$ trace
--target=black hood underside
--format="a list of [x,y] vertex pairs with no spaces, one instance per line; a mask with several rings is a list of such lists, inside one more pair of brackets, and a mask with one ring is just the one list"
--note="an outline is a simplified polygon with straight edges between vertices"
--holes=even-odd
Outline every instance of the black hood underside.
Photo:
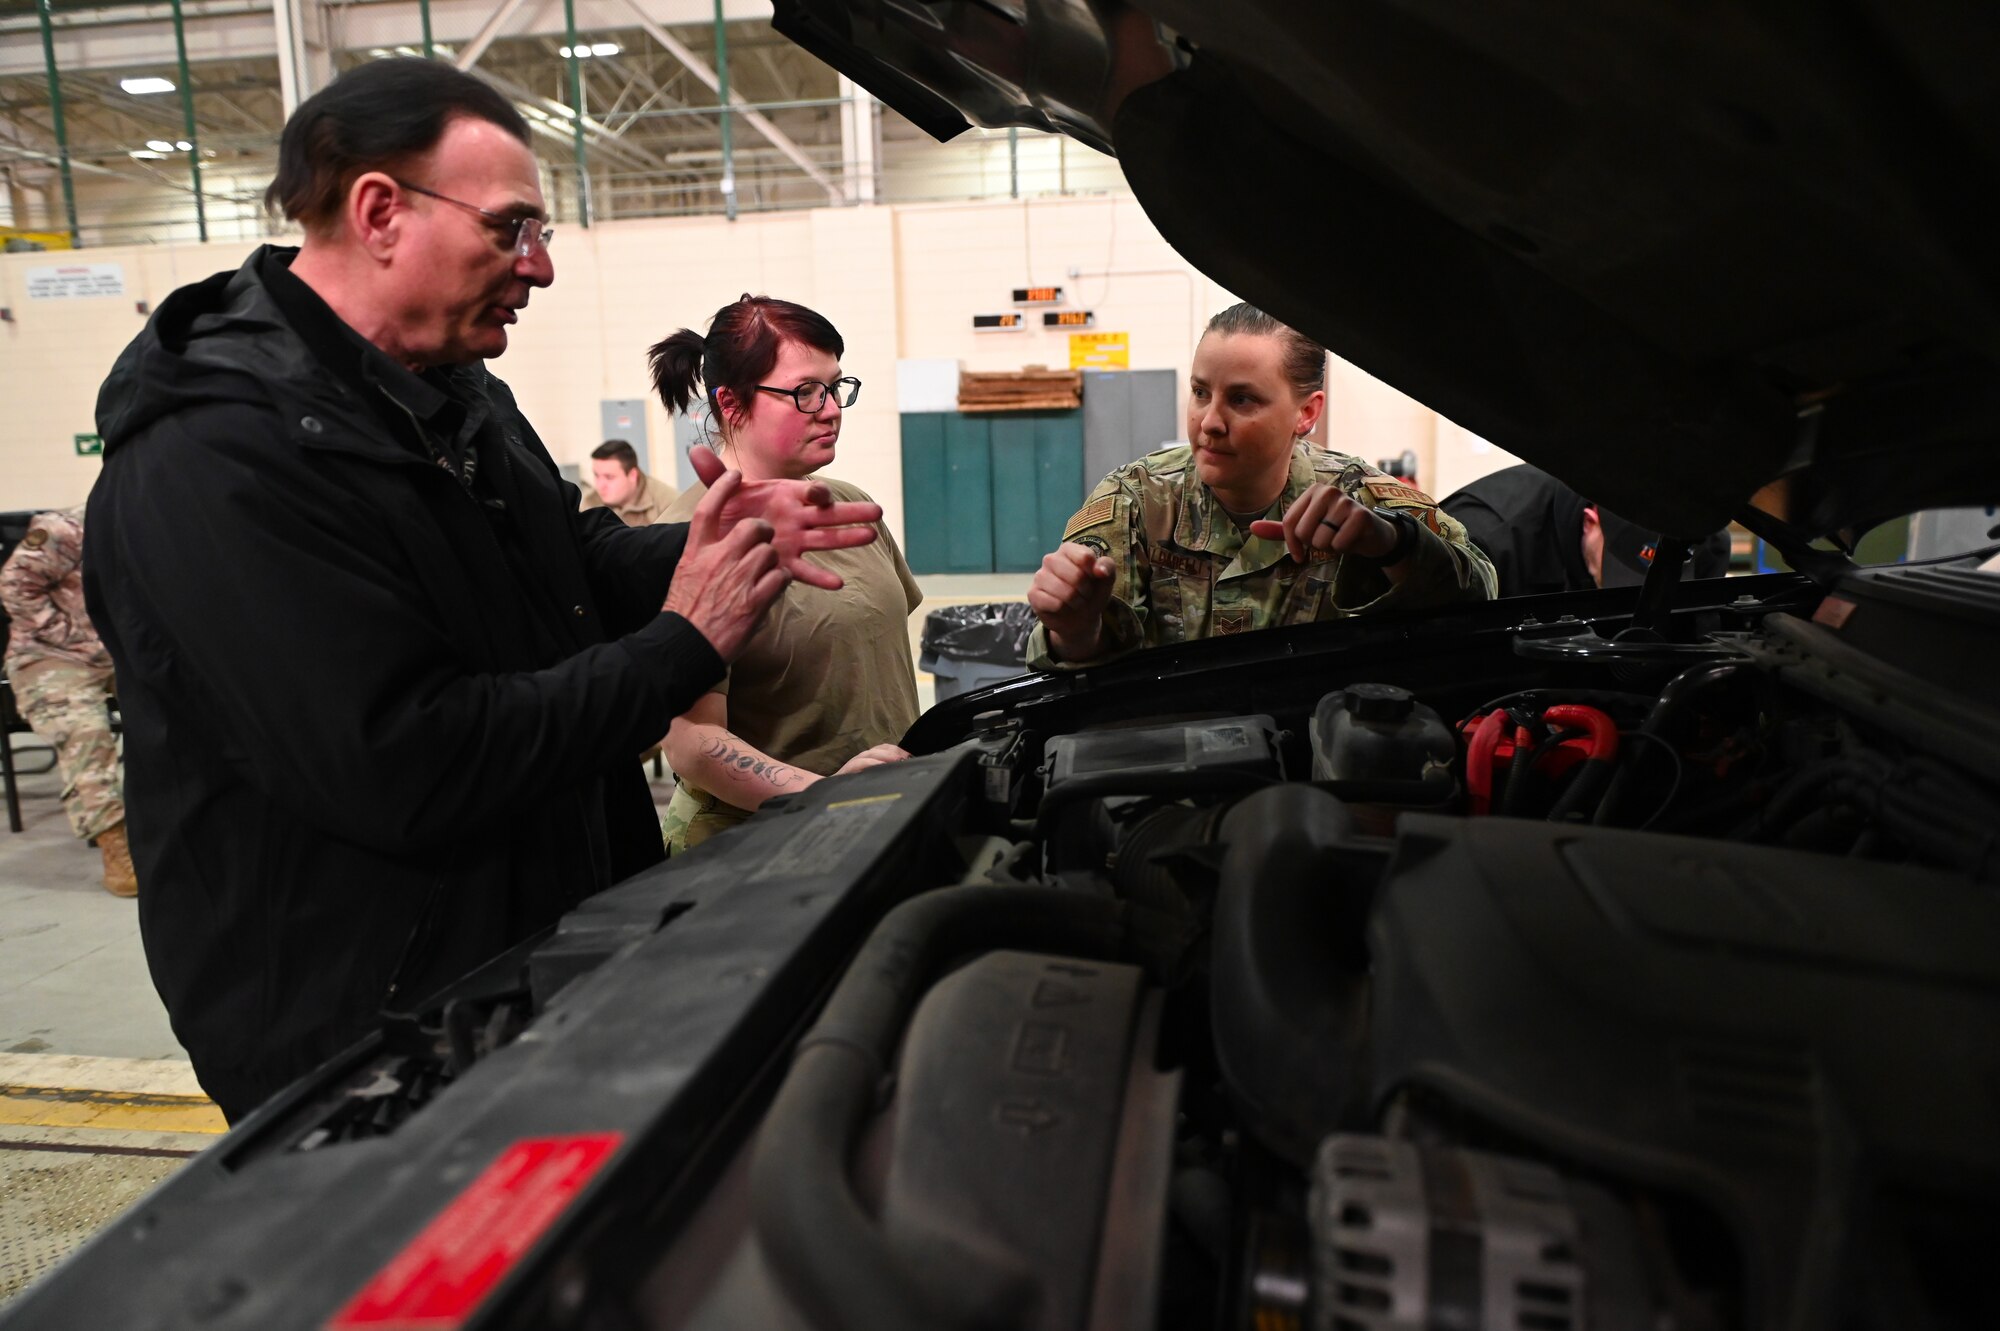
[[1680,535],[1711,531],[1751,502],[1813,533],[1866,525],[1915,509],[2000,500],[2000,247],[1991,239],[2000,182],[2000,8],[1970,0],[1623,6],[1522,2],[1470,6],[1385,0],[1142,0],[1134,5],[1073,0],[776,0],[776,26],[941,139],[973,124],[1058,130],[1114,154],[1161,235],[1214,279],[1443,414],[1643,524]]

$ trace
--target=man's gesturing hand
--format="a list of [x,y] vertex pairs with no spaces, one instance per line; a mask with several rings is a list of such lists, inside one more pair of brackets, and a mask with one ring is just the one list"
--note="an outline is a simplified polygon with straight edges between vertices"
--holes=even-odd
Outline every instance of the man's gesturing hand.
[[1318,483],[1309,486],[1287,509],[1282,521],[1259,520],[1250,524],[1251,535],[1268,539],[1283,539],[1292,558],[1303,565],[1313,549],[1349,552],[1377,559],[1395,548],[1398,534],[1396,526],[1353,499],[1339,487]]
[[1101,643],[1103,613],[1111,601],[1117,569],[1110,559],[1103,558],[1079,543],[1065,543],[1043,560],[1029,587],[1026,599],[1045,628],[1055,656],[1067,660],[1088,660],[1098,654]]
[[771,524],[757,518],[740,520],[720,535],[720,516],[741,491],[741,474],[727,471],[711,485],[692,515],[687,544],[674,574],[664,609],[688,618],[725,661],[733,661],[790,579],[773,545]]
[[724,475],[736,475],[741,483],[715,512],[718,532],[729,532],[734,525],[751,518],[767,523],[780,566],[790,577],[819,588],[837,591],[844,583],[838,575],[801,557],[808,551],[855,547],[873,542],[877,534],[872,524],[881,520],[882,508],[871,502],[834,502],[826,482],[787,480],[741,481],[740,473],[729,472],[711,449],[697,444],[688,454],[698,476],[711,489],[702,506],[706,507]]

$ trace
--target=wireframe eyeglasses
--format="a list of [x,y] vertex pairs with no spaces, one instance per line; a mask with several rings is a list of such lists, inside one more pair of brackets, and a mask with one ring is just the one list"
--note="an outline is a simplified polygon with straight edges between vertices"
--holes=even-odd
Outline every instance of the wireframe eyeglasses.
[[399,187],[424,196],[448,203],[479,215],[499,227],[512,233],[508,247],[522,258],[531,258],[537,249],[546,252],[554,236],[554,230],[544,224],[542,219],[532,216],[515,216],[499,213],[396,178]]

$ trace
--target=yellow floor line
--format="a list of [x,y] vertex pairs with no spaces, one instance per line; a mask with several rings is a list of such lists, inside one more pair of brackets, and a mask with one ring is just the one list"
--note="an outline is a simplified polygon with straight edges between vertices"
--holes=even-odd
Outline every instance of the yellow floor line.
[[219,1135],[228,1130],[221,1111],[207,1097],[67,1088],[0,1085],[0,1126],[83,1127],[98,1129],[196,1133]]

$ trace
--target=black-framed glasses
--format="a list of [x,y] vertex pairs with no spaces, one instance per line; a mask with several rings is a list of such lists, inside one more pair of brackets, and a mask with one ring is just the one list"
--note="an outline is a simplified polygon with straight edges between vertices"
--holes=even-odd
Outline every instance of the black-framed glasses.
[[791,389],[757,384],[759,391],[790,397],[798,411],[808,414],[816,413],[823,408],[828,394],[832,393],[837,404],[843,408],[850,407],[857,401],[862,382],[853,376],[843,376],[830,384],[809,380]]
[[511,228],[513,233],[509,248],[522,258],[531,258],[538,249],[546,253],[555,231],[544,224],[542,219],[532,216],[513,216],[496,212],[399,179],[394,180],[400,188],[453,205],[474,213],[504,228]]

